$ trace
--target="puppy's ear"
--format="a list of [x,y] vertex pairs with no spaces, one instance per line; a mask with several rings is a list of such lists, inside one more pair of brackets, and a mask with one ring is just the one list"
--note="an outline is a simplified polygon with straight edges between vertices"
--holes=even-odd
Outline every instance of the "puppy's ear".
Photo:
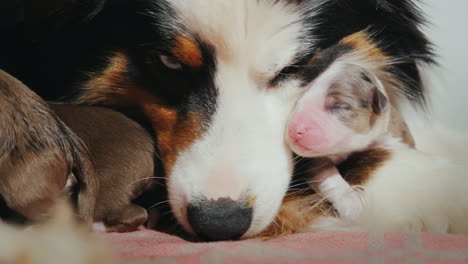
[[377,114],[381,114],[382,112],[386,111],[387,107],[388,101],[387,97],[380,91],[375,87],[374,87],[371,92],[369,100],[369,106],[373,113]]

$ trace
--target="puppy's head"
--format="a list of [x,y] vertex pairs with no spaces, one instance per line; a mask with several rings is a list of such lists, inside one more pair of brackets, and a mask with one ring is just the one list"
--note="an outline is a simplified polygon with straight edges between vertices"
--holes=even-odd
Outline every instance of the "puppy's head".
[[382,136],[387,130],[390,115],[388,99],[381,83],[374,75],[369,73],[363,67],[343,62],[336,62],[315,80],[311,84],[299,100],[289,120],[288,127],[287,140],[293,151],[302,156],[310,157],[346,154],[367,148]]

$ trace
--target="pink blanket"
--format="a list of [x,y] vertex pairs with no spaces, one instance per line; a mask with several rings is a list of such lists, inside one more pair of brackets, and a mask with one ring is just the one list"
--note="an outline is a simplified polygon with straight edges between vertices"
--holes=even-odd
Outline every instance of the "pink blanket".
[[137,232],[124,234],[108,234],[104,237],[113,244],[118,250],[122,259],[128,261],[139,259],[138,263],[172,263],[176,264],[193,263],[253,263],[257,264],[288,263],[383,263],[387,264],[400,263],[427,263],[431,264],[446,263],[468,263],[468,237],[451,235],[424,233],[394,233],[380,234],[358,233],[308,233],[298,234],[266,241],[256,240],[250,240],[231,242],[201,243],[191,243],[170,235],[148,230],[142,230]]

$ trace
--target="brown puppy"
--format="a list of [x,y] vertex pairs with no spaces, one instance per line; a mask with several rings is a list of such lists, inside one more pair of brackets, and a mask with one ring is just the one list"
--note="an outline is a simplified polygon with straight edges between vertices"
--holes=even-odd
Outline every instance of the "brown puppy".
[[69,128],[60,121],[44,101],[27,87],[12,76],[0,70],[0,194],[9,208],[31,220],[37,220],[54,204],[56,200],[64,191],[69,175],[73,172],[79,184],[77,201],[79,205],[87,205],[78,207],[79,214],[83,219],[90,221],[94,213],[95,197],[99,187],[94,175],[94,166],[90,159],[85,145]]
[[107,232],[126,232],[135,230],[147,220],[148,215],[145,209],[132,203],[132,200],[151,187],[155,183],[154,170],[155,147],[151,135],[141,126],[120,113],[106,108],[60,104],[50,104],[57,114],[87,145],[96,166],[96,176],[100,183],[100,190],[97,196],[94,221],[103,221]]

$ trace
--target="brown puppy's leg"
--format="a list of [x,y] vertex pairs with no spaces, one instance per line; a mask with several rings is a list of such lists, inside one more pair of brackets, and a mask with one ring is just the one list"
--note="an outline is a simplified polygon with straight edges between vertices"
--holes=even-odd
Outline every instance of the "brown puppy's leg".
[[[154,182],[153,178],[155,174],[154,167],[155,151],[154,142],[148,131],[140,125],[122,114],[106,108],[60,104],[49,104],[56,113],[83,141],[88,147],[96,167],[96,178],[99,182],[100,187],[96,201],[96,208],[94,214],[94,221],[103,222],[109,227],[107,231],[116,231],[121,232],[134,230],[147,219],[147,214],[142,208],[138,209],[131,205],[131,201],[147,190],[151,188]],[[78,205],[85,208],[88,202],[83,194],[83,199],[78,201]]]
[[134,204],[130,204],[121,214],[120,217],[113,219],[106,219],[104,222],[107,232],[128,232],[137,230],[139,226],[145,223],[148,218],[148,214],[146,210],[142,207]]
[[66,134],[73,135],[69,140],[73,149],[74,171],[74,175],[79,188],[76,202],[77,202],[78,213],[82,219],[89,224],[92,223],[96,206],[96,200],[98,196],[100,185],[98,177],[96,175],[95,165],[91,159],[91,155],[82,140],[78,139],[70,129],[65,124]]
[[90,162],[86,147],[76,135],[64,125],[43,100],[26,86],[10,75],[0,70],[0,194],[3,198],[7,207],[22,214],[26,217],[33,220],[41,217],[58,197],[62,195],[68,178],[73,168],[78,172],[76,176],[84,191],[85,200],[90,200],[85,208],[80,211],[81,216],[86,219],[92,219],[94,208],[93,198],[95,200],[98,186],[94,179],[94,168],[91,164],[85,165],[86,162]]

